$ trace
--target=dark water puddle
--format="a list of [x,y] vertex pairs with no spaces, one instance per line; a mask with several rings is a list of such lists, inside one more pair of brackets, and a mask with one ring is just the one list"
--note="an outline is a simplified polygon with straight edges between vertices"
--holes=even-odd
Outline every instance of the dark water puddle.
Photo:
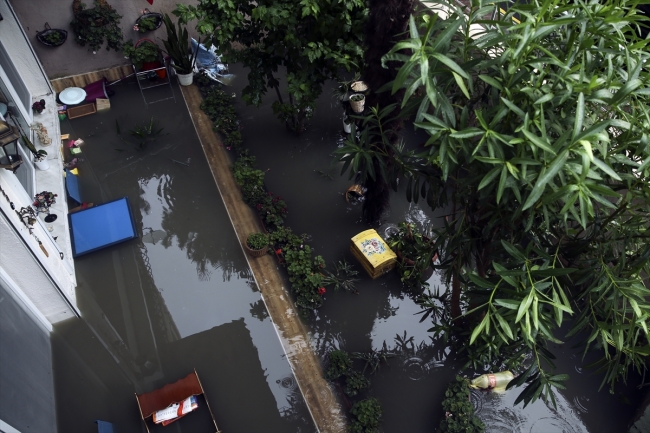
[[[309,244],[324,258],[331,270],[333,262],[344,259],[357,265],[361,280],[357,285],[360,294],[327,291],[325,305],[307,320],[311,329],[312,345],[323,358],[330,349],[343,349],[350,352],[379,350],[384,346],[400,355],[391,359],[371,378],[372,384],[368,395],[376,397],[381,401],[384,412],[382,427],[385,432],[417,432],[434,431],[443,416],[441,405],[446,387],[464,365],[449,348],[430,338],[431,320],[420,323],[419,308],[412,298],[404,294],[396,272],[373,281],[363,271],[349,251],[350,238],[369,227],[361,222],[361,206],[347,204],[342,195],[353,182],[339,175],[343,164],[334,162],[332,155],[343,140],[342,112],[327,88],[320,100],[308,130],[299,138],[288,132],[272,113],[273,95],[268,94],[261,108],[247,107],[238,99],[237,108],[242,121],[244,144],[257,158],[258,168],[268,170],[265,177],[268,188],[287,202],[289,213],[285,223],[297,233],[308,233],[313,237]],[[575,369],[583,363],[571,348],[573,340],[562,349],[556,348],[558,373],[570,373],[568,389],[558,394],[558,411],[539,401],[525,408],[512,406],[520,390],[497,394],[474,392],[473,400],[489,432],[543,433],[560,432],[625,432],[638,403],[639,392],[631,386],[619,386],[613,396],[605,389],[597,391],[602,377]],[[421,224],[440,224],[443,211],[430,211],[425,204],[407,203],[402,192],[392,196],[391,209],[380,227],[375,227],[381,235],[403,220]],[[239,95],[245,84],[246,71],[235,66],[230,69],[240,77],[232,88]],[[446,289],[435,273],[429,281],[432,288]],[[416,133],[406,131],[406,140],[412,143],[422,140]],[[635,378],[630,378],[630,383],[637,383]]]
[[[141,425],[134,393],[147,392],[185,376],[196,367],[220,429],[229,432],[313,432],[313,423],[297,386],[274,327],[267,315],[198,140],[179,89],[175,89],[177,99],[145,106],[135,84],[118,84],[108,112],[62,122],[62,132],[85,140],[79,166],[79,179],[83,200],[97,204],[125,196],[129,198],[140,238],[76,259],[77,295],[83,320],[72,320],[57,325],[52,337],[59,432],[91,432],[95,418],[113,422],[118,432],[140,431]],[[211,431],[211,421],[203,400],[198,403],[203,409],[168,428],[153,431]],[[129,130],[149,122],[152,117],[163,130],[156,140],[140,152]],[[123,140],[118,136],[116,123],[122,132]]]

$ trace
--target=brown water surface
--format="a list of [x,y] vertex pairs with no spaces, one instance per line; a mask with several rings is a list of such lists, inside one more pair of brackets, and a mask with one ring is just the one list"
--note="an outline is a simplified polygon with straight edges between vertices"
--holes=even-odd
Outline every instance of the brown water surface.
[[[83,200],[97,204],[127,196],[132,207],[139,239],[76,258],[77,294],[83,319],[57,324],[53,337],[55,379],[59,432],[91,432],[93,419],[114,422],[117,432],[135,432],[142,428],[134,394],[151,391],[197,370],[220,429],[225,432],[288,431],[313,432],[314,427],[276,333],[263,304],[206,161],[178,87],[175,100],[162,101],[146,107],[134,82],[116,85],[109,111],[62,122],[62,132],[85,140],[79,166],[79,179]],[[214,431],[203,400],[199,401],[200,410],[159,431],[193,432]],[[147,124],[153,118],[163,130],[156,140],[140,150],[129,130]],[[149,101],[170,90],[163,88],[146,95]]]

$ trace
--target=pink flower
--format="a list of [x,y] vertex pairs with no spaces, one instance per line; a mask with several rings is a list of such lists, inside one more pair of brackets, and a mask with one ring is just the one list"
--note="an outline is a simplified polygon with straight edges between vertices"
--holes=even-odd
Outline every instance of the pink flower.
[[133,30],[136,31],[140,30],[139,29],[138,25],[137,24],[133,26]]
[[319,289],[318,287],[318,294],[320,295],[324,295],[326,293],[326,289],[324,287],[320,287]]

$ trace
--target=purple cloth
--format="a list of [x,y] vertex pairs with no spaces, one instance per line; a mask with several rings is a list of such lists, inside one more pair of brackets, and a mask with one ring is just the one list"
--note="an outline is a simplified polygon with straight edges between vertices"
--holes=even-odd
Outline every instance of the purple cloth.
[[104,77],[101,80],[91,83],[84,87],[84,89],[86,92],[86,97],[84,102],[89,103],[95,102],[97,98],[101,98],[108,99],[108,96],[106,92],[106,84],[108,84],[108,80]]

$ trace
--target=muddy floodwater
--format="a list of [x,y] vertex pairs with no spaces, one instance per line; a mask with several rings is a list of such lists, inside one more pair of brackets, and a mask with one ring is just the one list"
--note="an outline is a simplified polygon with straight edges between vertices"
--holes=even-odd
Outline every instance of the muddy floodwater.
[[[82,200],[98,204],[126,196],[130,202],[140,238],[77,258],[75,262],[78,282],[77,295],[83,320],[72,320],[56,326],[53,335],[54,366],[59,432],[89,432],[95,419],[114,422],[116,432],[137,432],[142,428],[135,393],[147,392],[183,377],[196,368],[219,427],[223,432],[288,431],[314,432],[314,426],[275,331],[265,309],[203,153],[179,89],[175,89],[176,102],[170,99],[146,106],[134,82],[116,85],[109,111],[62,123],[62,132],[85,140],[78,168]],[[214,432],[204,400],[199,400],[199,410],[180,422],[155,431]],[[139,150],[139,142],[129,131],[149,124],[152,118],[162,130],[156,140]],[[145,94],[149,100],[165,97],[169,87]]]
[[[62,122],[62,132],[85,140],[79,166],[79,181],[84,202],[101,203],[126,196],[131,202],[139,238],[76,259],[77,295],[83,320],[71,320],[57,325],[52,337],[58,422],[60,432],[88,432],[97,418],[115,423],[117,432],[136,432],[142,429],[134,393],[148,392],[197,370],[220,429],[225,432],[313,432],[315,428],[258,291],[211,174],[178,87],[174,89],[176,99],[145,105],[133,81],[116,85],[109,111]],[[446,387],[464,364],[448,347],[430,337],[431,320],[420,323],[419,307],[403,290],[396,272],[372,281],[359,265],[358,295],[327,290],[324,307],[304,319],[310,330],[312,348],[323,358],[334,347],[356,353],[386,347],[396,354],[370,378],[372,383],[365,395],[379,398],[384,411],[383,432],[433,432],[443,416],[440,404]],[[247,107],[237,97],[233,98],[240,116],[244,143],[258,159],[258,168],[265,170],[268,190],[286,200],[289,212],[286,222],[295,232],[311,234],[310,244],[329,266],[342,259],[357,264],[349,250],[350,238],[369,227],[360,221],[361,205],[349,205],[342,195],[351,184],[331,155],[343,141],[341,110],[326,88],[307,132],[296,138],[271,113],[272,94],[268,95],[261,108]],[[597,390],[602,377],[582,369],[581,353],[570,347],[579,341],[575,340],[551,348],[558,357],[558,372],[571,374],[566,390],[559,394],[557,411],[540,401],[526,408],[512,406],[519,390],[498,394],[474,391],[471,399],[488,432],[539,433],[624,432],[638,404],[639,394],[634,386],[618,386],[614,394]],[[393,194],[390,211],[377,229],[382,236],[403,219],[420,224],[439,223],[442,213],[406,201],[403,194]],[[156,431],[181,432],[211,432],[210,415],[202,408],[184,421]],[[163,129],[158,138],[141,149],[128,131],[153,119]],[[246,72],[233,65],[237,80],[225,90],[240,96]],[[435,273],[429,281],[431,287],[446,290]],[[405,131],[407,141],[419,141],[417,133]],[[146,97],[154,99],[168,89],[159,89]],[[351,403],[340,394],[344,409]],[[632,385],[640,383],[638,377],[629,377]]]
[[[432,340],[428,331],[433,326],[429,318],[420,324],[420,308],[402,289],[398,276],[394,273],[372,280],[357,263],[349,250],[350,238],[368,228],[374,228],[383,236],[400,222],[406,220],[420,225],[439,224],[444,211],[432,211],[423,203],[408,203],[403,192],[393,194],[390,209],[380,226],[369,227],[361,221],[361,207],[347,204],[342,195],[354,182],[341,175],[342,164],[335,162],[332,154],[343,141],[342,112],[329,87],[322,95],[308,130],[298,138],[288,131],[270,112],[273,95],[269,94],[261,108],[248,107],[238,100],[237,109],[241,119],[245,144],[257,158],[258,169],[267,170],[265,178],[270,191],[287,201],[289,213],[285,223],[298,233],[309,233],[312,237],[310,243],[325,259],[329,268],[336,262],[344,259],[357,265],[360,279],[357,285],[360,295],[329,290],[325,296],[324,306],[306,320],[312,330],[312,346],[324,358],[327,351],[335,348],[353,352],[382,349],[384,344],[397,355],[370,377],[371,386],[366,395],[379,398],[384,411],[382,429],[386,432],[432,432],[443,417],[441,406],[444,390],[465,363],[439,341]],[[540,401],[523,409],[521,405],[512,406],[520,390],[497,394],[474,391],[471,399],[489,432],[538,433],[625,432],[639,402],[640,394],[636,387],[641,381],[638,376],[629,375],[630,386],[619,386],[612,396],[606,387],[597,392],[602,376],[582,368],[580,349],[571,349],[580,340],[575,338],[561,347],[552,344],[550,348],[557,356],[558,372],[570,374],[566,390],[559,394],[557,411]],[[407,130],[403,136],[410,144],[423,142],[422,136]],[[431,288],[446,290],[435,273],[429,281]],[[246,80],[237,79],[233,90],[239,94]],[[240,78],[247,73],[237,67],[231,68]]]

